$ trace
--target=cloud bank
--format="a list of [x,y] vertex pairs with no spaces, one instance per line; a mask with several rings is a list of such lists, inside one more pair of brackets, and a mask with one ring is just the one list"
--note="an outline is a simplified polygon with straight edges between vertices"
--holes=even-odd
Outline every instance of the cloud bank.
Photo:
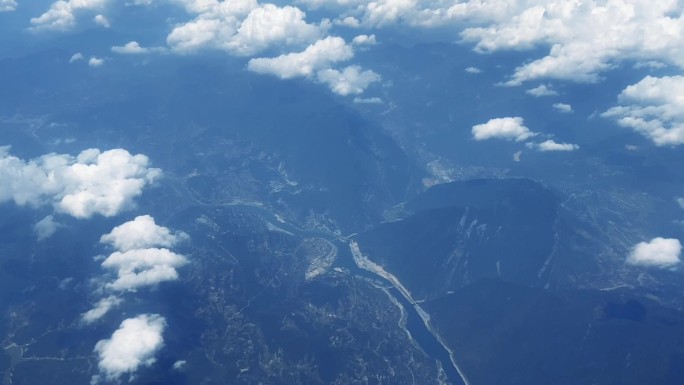
[[144,187],[160,176],[161,170],[149,167],[149,159],[144,155],[131,155],[127,150],[117,149],[102,152],[98,149],[85,150],[75,157],[63,154],[49,154],[27,161],[18,158],[9,154],[9,147],[0,147],[0,188],[0,202],[13,201],[18,205],[40,206],[50,203],[57,211],[79,218],[89,218],[96,214],[110,217],[116,215],[133,204],[133,199],[141,194]]
[[626,261],[628,264],[644,266],[667,268],[676,265],[680,262],[680,257],[682,246],[678,239],[667,239],[658,237],[646,242],[641,242],[634,247],[631,252]]
[[119,381],[124,374],[133,374],[141,367],[150,366],[156,361],[155,354],[163,347],[164,341],[162,335],[167,323],[164,318],[155,314],[147,314],[124,320],[118,329],[112,334],[111,338],[102,340],[97,343],[94,350],[98,355],[99,360],[98,367],[103,378],[99,375],[94,377],[92,382],[97,383],[103,380],[112,381]]

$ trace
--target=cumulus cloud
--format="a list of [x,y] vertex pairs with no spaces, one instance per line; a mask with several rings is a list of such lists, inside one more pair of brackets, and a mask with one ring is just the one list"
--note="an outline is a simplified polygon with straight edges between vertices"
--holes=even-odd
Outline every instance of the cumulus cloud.
[[163,347],[164,341],[162,335],[167,324],[163,317],[153,314],[147,314],[124,320],[118,329],[112,335],[110,339],[99,340],[94,349],[99,358],[98,367],[103,378],[95,376],[92,382],[97,383],[102,380],[117,381],[125,374],[133,375],[140,367],[151,366],[156,360],[155,355]]
[[353,38],[352,43],[355,45],[373,45],[377,44],[377,41],[375,35],[367,35],[363,34],[357,36]]
[[99,242],[111,245],[119,251],[126,251],[151,247],[173,247],[179,242],[188,238],[187,234],[180,232],[173,233],[167,228],[156,224],[154,218],[148,215],[137,216],[134,220],[125,223],[116,227],[109,233],[102,236]]
[[339,14],[335,24],[373,28],[396,24],[418,28],[431,28],[449,26],[458,28],[463,42],[472,44],[477,52],[488,52],[504,50],[538,50],[548,48],[547,53],[516,68],[507,84],[516,85],[536,79],[551,78],[585,82],[595,82],[601,79],[601,74],[626,60],[645,63],[657,62],[684,68],[684,46],[680,43],[684,30],[684,16],[681,2],[676,0],[653,2],[649,0],[597,0],[575,1],[545,0],[427,0],[423,1],[409,0],[300,0],[301,4],[312,8],[324,7]]
[[117,277],[114,281],[106,284],[107,288],[116,291],[133,291],[146,286],[155,286],[162,282],[175,280],[179,277],[176,268],[183,266],[188,262],[186,258],[167,249],[188,238],[187,234],[180,232],[171,232],[168,228],[157,225],[152,217],[148,215],[143,215],[116,227],[109,233],[102,236],[100,242],[114,247],[117,251],[108,256],[102,263],[103,267],[116,271]]
[[84,55],[81,53],[76,53],[72,55],[69,61],[69,63],[73,63],[77,61],[84,60]]
[[97,14],[93,19],[94,22],[99,25],[106,28],[110,28],[111,25],[109,21],[104,15],[100,14]]
[[646,242],[641,242],[634,247],[628,257],[626,262],[633,265],[649,266],[665,268],[674,266],[680,262],[681,244],[678,239],[669,239],[658,237]]
[[19,206],[27,205],[36,206],[51,204],[56,211],[65,213],[77,218],[89,218],[96,214],[111,217],[132,205],[134,198],[141,194],[144,187],[152,182],[161,174],[161,170],[148,167],[149,161],[145,154],[131,155],[127,150],[117,149],[102,152],[97,149],[85,150],[76,157],[63,154],[49,154],[26,161],[9,154],[9,147],[0,147],[0,189],[0,202],[13,201]]
[[131,41],[122,46],[113,46],[111,49],[112,52],[120,54],[143,54],[149,52],[149,49],[143,47],[136,41]]
[[248,69],[253,72],[265,74],[272,74],[284,79],[309,76],[319,70],[329,68],[331,64],[351,59],[354,55],[352,47],[347,44],[341,37],[327,37],[308,46],[304,51],[295,53],[284,54],[274,58],[255,58],[250,60],[248,64]]
[[600,79],[600,73],[613,67],[615,62],[627,59],[644,60],[658,60],[684,67],[684,49],[679,42],[684,26],[679,3],[675,1],[664,1],[656,3],[644,0],[627,1],[619,0],[606,2],[591,0],[586,2],[540,1],[522,1],[498,14],[490,13],[489,26],[466,28],[462,34],[465,41],[474,42],[476,51],[487,52],[505,49],[529,49],[541,46],[550,46],[548,55],[518,67],[508,83],[512,85],[539,78],[554,78],[586,82],[594,82]]
[[543,142],[534,144],[532,143],[529,144],[528,147],[534,148],[542,152],[546,152],[559,151],[566,152],[578,150],[579,146],[575,144],[565,143],[558,143],[550,139]]
[[99,67],[103,65],[105,60],[103,58],[91,57],[88,62],[88,65],[92,67]]
[[465,72],[472,74],[477,74],[482,73],[482,70],[476,67],[474,67],[470,66],[472,67],[467,67],[465,70]]
[[520,117],[507,117],[492,119],[486,123],[473,126],[472,131],[471,131],[475,140],[483,140],[496,138],[519,141],[523,141],[537,134],[532,132],[524,125],[523,119]]
[[542,84],[538,86],[527,90],[526,93],[535,97],[552,96],[558,95],[558,92],[552,89],[551,87],[544,84]]
[[121,298],[114,296],[109,296],[98,301],[93,308],[82,314],[81,321],[86,324],[90,324],[100,319],[105,315],[112,309],[121,304],[123,300]]
[[7,12],[16,10],[17,4],[18,3],[14,0],[0,0],[0,12]]
[[365,8],[361,19],[364,24],[377,27],[397,22],[414,11],[419,6],[417,0],[375,0],[377,1],[363,2],[362,6]]
[[619,106],[614,107],[603,113],[603,117],[615,119],[620,126],[630,128],[650,139],[658,146],[677,145],[684,143],[684,96],[684,76],[667,76],[659,78],[648,76],[639,82],[624,89],[618,97]]
[[380,76],[374,72],[370,70],[363,71],[360,66],[349,66],[342,70],[341,72],[333,69],[328,69],[322,70],[317,73],[317,77],[318,81],[328,85],[332,91],[340,95],[344,96],[352,94],[360,94],[372,83],[380,80]]
[[178,273],[176,268],[184,265],[188,262],[186,258],[167,249],[163,248],[148,248],[144,249],[135,249],[122,252],[114,252],[103,261],[102,266],[117,271],[117,278],[112,282],[107,284],[106,287],[115,291],[135,291],[142,287],[151,286],[155,286],[162,282],[171,281],[178,279]]
[[555,103],[554,105],[553,103],[553,108],[557,111],[561,112],[562,113],[572,113],[573,111],[572,107],[570,104],[560,103]]
[[48,215],[34,225],[34,233],[36,234],[38,241],[41,241],[49,238],[57,231],[60,226],[60,224],[55,221],[53,215]]
[[270,47],[297,46],[317,40],[327,28],[328,22],[323,22],[318,25],[310,24],[305,21],[306,14],[297,7],[289,6],[280,7],[273,4],[259,4],[254,0],[227,1],[221,2],[208,0],[183,1],[187,11],[197,14],[195,19],[175,27],[167,38],[167,44],[176,52],[190,52],[205,48],[221,49],[237,55],[252,55]]
[[72,28],[76,22],[76,13],[83,11],[96,11],[104,8],[109,0],[58,0],[52,4],[48,10],[41,15],[30,20],[32,25],[31,29],[35,31],[46,30],[66,30]]

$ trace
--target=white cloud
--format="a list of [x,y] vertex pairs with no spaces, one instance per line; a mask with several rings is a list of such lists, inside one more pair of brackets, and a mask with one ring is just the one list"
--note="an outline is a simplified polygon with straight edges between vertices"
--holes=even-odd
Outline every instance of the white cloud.
[[537,134],[532,132],[524,126],[522,117],[506,117],[502,118],[491,119],[486,123],[473,126],[472,133],[475,140],[483,140],[495,138],[519,141],[523,141]]
[[355,45],[373,45],[377,44],[377,41],[375,35],[367,35],[363,34],[357,36],[353,38],[352,43]]
[[554,105],[553,103],[553,108],[558,111],[562,113],[572,113],[573,111],[572,107],[570,104],[560,103],[555,103]]
[[36,234],[38,241],[41,241],[49,238],[57,231],[60,226],[60,224],[55,221],[53,215],[49,215],[37,222],[34,226],[34,233]]
[[76,19],[76,13],[82,11],[94,11],[103,9],[109,0],[58,0],[52,4],[50,8],[43,14],[30,20],[32,25],[31,29],[35,31],[44,30],[66,30],[71,28],[75,25]]
[[618,102],[622,105],[611,108],[601,116],[615,119],[620,126],[627,127],[632,129],[650,139],[658,146],[671,145],[679,145],[684,143],[684,88],[684,76],[656,77],[647,76],[639,82],[624,89],[618,97]]
[[221,49],[237,55],[252,55],[271,47],[298,46],[317,40],[327,28],[327,22],[323,22],[319,25],[309,24],[305,21],[306,14],[297,7],[289,6],[279,7],[272,4],[259,4],[254,0],[228,1],[224,2],[195,0],[183,2],[187,11],[198,14],[195,19],[175,27],[167,38],[167,44],[176,52],[190,52],[205,48]]
[[535,87],[526,91],[527,94],[537,97],[549,96],[553,96],[558,95],[558,92],[552,89],[551,87],[544,84],[542,84],[537,87]]
[[352,94],[360,94],[372,83],[380,80],[380,76],[371,70],[362,71],[361,67],[357,66],[349,66],[342,70],[341,72],[333,69],[327,69],[318,71],[317,76],[318,81],[328,85],[332,91],[340,95],[345,96]]
[[186,366],[187,362],[188,361],[183,360],[179,360],[175,362],[172,367],[175,370],[181,370]]
[[[155,355],[163,346],[163,332],[166,326],[166,322],[164,318],[158,315],[151,315],[147,314],[124,320],[118,329],[112,334],[111,338],[99,341],[94,348],[99,357],[98,368],[107,381],[117,381],[125,374],[133,375],[140,366],[151,366],[156,360]],[[102,379],[96,375],[91,382],[96,383]]]
[[645,60],[658,60],[684,67],[684,48],[680,43],[680,37],[684,31],[684,19],[681,13],[681,6],[677,1],[669,0],[655,3],[645,0],[621,0],[607,1],[590,0],[581,2],[553,1],[520,1],[517,7],[511,7],[509,14],[503,17],[491,14],[490,26],[467,28],[462,35],[465,41],[475,42],[477,51],[486,52],[505,49],[530,49],[539,46],[550,46],[548,55],[518,67],[508,83],[512,85],[539,78],[554,78],[585,82],[594,82],[600,79],[599,73],[614,67],[615,63],[626,59]]
[[472,67],[467,67],[465,70],[465,72],[472,74],[477,74],[482,73],[482,70],[476,67],[474,67],[470,66]]
[[265,4],[252,10],[242,22],[234,38],[226,43],[227,49],[241,55],[250,55],[269,47],[273,44],[296,45],[313,41],[320,37],[320,31],[318,26],[307,24],[305,20],[305,13],[296,7],[286,6],[281,8],[271,4]]
[[103,58],[91,57],[88,62],[88,65],[92,67],[99,67],[103,65],[105,60]]
[[99,25],[106,28],[110,28],[111,26],[110,22],[109,21],[104,15],[100,14],[97,14],[93,19],[94,22]]
[[664,268],[673,266],[679,263],[682,246],[678,239],[668,239],[657,237],[648,242],[641,242],[634,247],[628,257],[626,262],[633,265],[651,266]]
[[417,0],[378,0],[368,2],[365,6],[365,11],[361,21],[366,25],[379,26],[397,22],[408,14],[412,13],[418,6]]
[[0,12],[7,12],[16,10],[17,4],[18,3],[14,0],[0,0]]
[[357,28],[361,26],[361,22],[356,18],[351,16],[349,16],[342,19],[335,20],[335,24],[344,26],[352,28]]
[[536,144],[530,144],[529,147],[535,148],[539,151],[544,152],[561,151],[566,152],[578,150],[579,146],[575,144],[565,143],[558,143],[550,139],[543,142]]
[[353,57],[353,50],[341,37],[327,37],[308,46],[304,51],[295,53],[284,54],[274,58],[255,58],[250,60],[247,68],[251,71],[264,74],[272,74],[284,79],[308,76],[319,70],[328,68],[333,63],[349,60]]
[[679,205],[683,210],[684,208],[684,197],[680,197],[682,198],[677,198],[676,200]]
[[148,167],[149,159],[144,155],[131,155],[127,150],[117,149],[102,152],[97,149],[85,150],[76,157],[63,154],[49,154],[27,161],[9,155],[9,147],[0,147],[0,189],[0,202],[13,201],[18,205],[40,206],[46,204],[52,204],[55,209],[77,218],[88,218],[96,214],[111,217],[131,206],[134,198],[142,193],[143,188],[154,181],[162,172],[158,169]]
[[184,256],[174,253],[167,249],[163,248],[147,248],[145,249],[134,249],[122,252],[114,252],[103,261],[102,266],[117,271],[117,277],[115,281],[107,284],[106,287],[115,291],[135,291],[141,287],[150,286],[155,286],[161,282],[172,281],[178,279],[178,274],[176,268],[185,265],[188,261]]
[[353,100],[354,103],[361,104],[382,104],[384,103],[382,99],[378,97],[363,98],[359,97],[355,97]]
[[84,56],[83,54],[79,52],[72,55],[69,61],[69,63],[72,63],[77,61],[84,60]]
[[111,49],[112,52],[120,54],[141,54],[149,52],[149,49],[140,46],[137,41],[131,41],[122,46],[113,46]]
[[684,18],[682,2],[677,0],[664,0],[656,2],[649,0],[588,0],[576,1],[554,0],[368,0],[299,0],[310,8],[323,7],[338,14],[335,24],[371,28],[397,24],[417,28],[449,27],[458,29],[463,42],[474,44],[474,49],[479,52],[489,52],[503,50],[538,50],[548,48],[547,54],[528,61],[515,69],[507,84],[514,85],[537,79],[550,78],[589,82],[599,81],[603,72],[615,67],[627,59],[642,63],[657,62],[684,68],[684,46],[680,43],[684,32]]
[[124,301],[120,298],[115,296],[109,296],[98,301],[93,308],[82,314],[81,320],[86,324],[90,324],[98,320],[108,313],[112,309],[121,304]]
[[142,249],[152,247],[173,247],[179,242],[188,238],[187,234],[180,232],[173,233],[167,228],[156,224],[154,218],[148,215],[137,216],[134,220],[125,223],[116,227],[109,233],[102,236],[99,242],[111,245],[119,251],[127,251],[135,249]]

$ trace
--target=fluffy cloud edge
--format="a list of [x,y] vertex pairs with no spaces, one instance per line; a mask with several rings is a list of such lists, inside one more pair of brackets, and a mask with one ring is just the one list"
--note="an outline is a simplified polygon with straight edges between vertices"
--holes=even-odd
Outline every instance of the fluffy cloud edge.
[[81,317],[81,321],[85,324],[91,324],[95,322],[103,317],[111,310],[122,303],[124,301],[120,298],[115,296],[110,296],[100,300],[95,304],[93,308],[83,313]]
[[114,216],[133,205],[134,198],[141,195],[144,187],[154,182],[161,174],[161,170],[149,167],[149,159],[143,154],[133,155],[123,149],[115,149],[102,152],[98,149],[85,150],[75,157],[65,154],[52,153],[26,161],[9,154],[9,147],[0,147],[0,179],[4,181],[0,188],[0,202],[11,201],[20,206],[28,205],[37,206],[52,204],[56,211],[78,218],[87,219],[97,214],[108,217]]
[[371,70],[363,70],[358,66],[349,66],[340,71],[333,69],[326,69],[317,72],[317,80],[322,83],[328,85],[332,92],[342,96],[355,95],[362,94],[371,83],[378,82],[382,77]]
[[657,146],[675,146],[684,144],[684,100],[681,96],[684,92],[684,76],[673,76],[655,77],[647,76],[638,82],[625,88],[618,96],[619,105],[611,108],[600,115],[613,120],[619,125],[631,129],[649,139]]
[[173,232],[165,227],[157,225],[153,217],[149,215],[141,215],[132,220],[113,228],[111,232],[102,236],[100,240],[101,243],[109,244],[119,251],[127,251],[135,249],[143,249],[153,247],[165,247],[169,248],[174,246],[178,243],[189,238],[188,235],[182,232]]
[[141,367],[148,367],[156,362],[156,355],[164,346],[163,333],[167,325],[165,318],[156,314],[145,314],[124,320],[109,339],[100,340],[95,346],[94,351],[98,356],[98,366],[100,374],[93,377],[92,383],[119,381],[126,374],[132,375]]
[[471,132],[475,140],[479,141],[491,139],[499,139],[514,140],[518,142],[526,140],[538,134],[529,130],[524,124],[523,118],[519,117],[505,117],[503,118],[494,118],[485,123],[473,126]]
[[[30,20],[31,25],[30,30],[35,32],[46,31],[65,31],[73,28],[76,24],[76,14],[83,11],[96,11],[104,9],[109,0],[58,0],[51,4],[50,8],[42,14]],[[95,23],[104,26],[108,26],[109,22],[104,15],[98,14],[93,19]]]
[[280,55],[273,58],[254,58],[249,60],[247,68],[251,71],[257,73],[274,75],[282,79],[286,79],[309,76],[320,70],[328,68],[331,64],[344,61],[350,60],[354,55],[352,47],[345,42],[341,37],[337,37],[329,36],[310,45],[304,51]]
[[529,143],[527,147],[533,148],[541,152],[569,152],[578,150],[580,148],[579,145],[570,143],[558,143],[551,139],[550,139],[540,143]]
[[18,5],[16,1],[14,0],[0,0],[0,12],[10,12],[15,11]]
[[188,263],[188,259],[184,256],[163,248],[147,248],[143,249],[134,249],[122,252],[117,251],[108,256],[102,263],[102,267],[116,271],[117,277],[114,281],[106,284],[107,289],[119,292],[130,291],[136,291],[141,288],[146,287],[153,287],[163,282],[173,281],[178,279],[178,273],[176,269]]
[[679,240],[671,238],[669,239],[660,237],[656,237],[647,242],[641,242],[634,246],[626,260],[628,264],[640,266],[666,268],[672,267],[680,263],[680,258],[682,246]]

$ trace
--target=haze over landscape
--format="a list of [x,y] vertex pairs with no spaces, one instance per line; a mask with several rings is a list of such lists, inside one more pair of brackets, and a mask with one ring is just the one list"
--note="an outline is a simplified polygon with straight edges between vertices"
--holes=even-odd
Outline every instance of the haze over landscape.
[[3,385],[79,383],[192,384],[684,384],[684,277],[681,266],[684,219],[684,1],[607,0],[305,0],[262,2],[255,0],[0,0],[0,376]]

